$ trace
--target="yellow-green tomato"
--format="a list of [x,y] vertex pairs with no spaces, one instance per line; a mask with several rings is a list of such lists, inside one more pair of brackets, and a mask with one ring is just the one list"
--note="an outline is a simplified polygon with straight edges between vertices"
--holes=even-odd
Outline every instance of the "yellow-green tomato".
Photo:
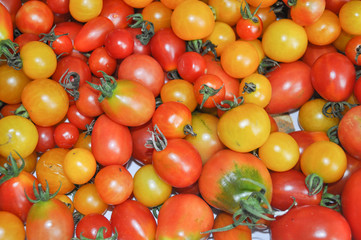
[[38,141],[38,132],[34,124],[29,120],[23,117],[14,115],[10,115],[0,119],[0,155],[7,158],[11,153],[15,160],[20,158],[18,154],[23,158],[27,157],[34,152]]
[[170,197],[172,190],[172,186],[167,183],[160,178],[155,171],[153,165],[147,164],[138,169],[134,176],[133,181],[134,184],[133,193],[136,199],[143,204],[148,207],[154,207],[160,205]]
[[297,143],[293,137],[286,133],[282,132],[272,132],[266,142],[260,147],[258,152],[259,156],[268,169],[279,172],[287,171],[293,168],[297,164],[299,157],[299,147]]
[[217,134],[217,124],[219,120],[217,117],[209,113],[193,112],[192,115],[192,124],[193,131],[198,135],[194,136],[188,134],[185,139],[193,145],[197,149],[200,154],[202,159],[202,163],[205,164],[210,157],[216,152],[226,147],[223,144],[220,140]]
[[251,103],[245,103],[226,112],[221,116],[219,121],[217,125],[217,132],[220,139],[225,146],[237,152],[249,152],[254,150],[258,148],[263,145],[266,141],[270,134],[271,126],[270,119],[266,111],[261,107],[255,104]]
[[301,170],[306,176],[310,174],[315,173],[321,177],[325,183],[332,183],[338,181],[344,174],[346,170],[347,166],[347,159],[346,155],[344,151],[340,146],[333,142],[329,141],[319,141],[313,143],[307,147],[304,151],[301,156],[300,162]]

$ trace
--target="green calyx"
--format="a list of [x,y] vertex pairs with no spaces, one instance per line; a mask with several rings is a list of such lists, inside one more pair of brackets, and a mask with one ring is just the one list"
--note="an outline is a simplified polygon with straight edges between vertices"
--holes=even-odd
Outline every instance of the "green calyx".
[[4,40],[1,40],[0,43],[0,61],[6,61],[8,65],[14,68],[14,69],[19,70],[22,68],[23,64],[19,54],[19,45],[16,43],[8,39]]
[[243,89],[242,93],[248,93],[248,94],[252,93],[256,91],[256,85],[252,82],[248,83],[245,83],[245,85]]
[[58,189],[55,193],[51,194],[50,195],[49,189],[49,185],[47,181],[46,182],[46,187],[45,192],[43,189],[41,183],[39,183],[36,187],[36,182],[34,179],[33,186],[33,190],[35,198],[36,199],[32,199],[25,193],[26,198],[32,203],[34,204],[40,202],[45,202],[53,198],[57,195],[61,188],[61,183],[60,181],[60,185]]
[[134,28],[140,28],[141,30],[141,34],[139,34],[135,37],[144,45],[147,45],[155,33],[154,28],[154,24],[151,22],[143,19],[143,17],[141,13],[135,13],[137,14],[132,14],[127,16],[127,20],[131,19],[136,22],[132,24],[129,24],[129,27]]
[[0,167],[0,172],[3,176],[0,180],[0,185],[10,179],[14,177],[17,177],[24,168],[25,166],[25,162],[23,158],[21,157],[19,153],[14,150],[15,152],[20,158],[22,162],[21,166],[19,168],[16,161],[13,157],[11,153],[10,154],[7,159],[7,163],[4,164],[4,167]]
[[109,75],[102,71],[98,71],[100,72],[104,75],[103,76],[101,79],[100,77],[101,85],[99,85],[92,83],[88,81],[87,83],[93,88],[101,92],[101,94],[98,99],[100,103],[101,102],[106,98],[110,98],[113,94],[113,92],[117,85],[117,82],[115,78]]
[[148,130],[151,134],[151,140],[148,140],[145,145],[145,147],[149,148],[153,148],[157,151],[161,151],[165,149],[167,145],[167,140],[165,136],[162,133],[157,125],[155,123],[153,131],[149,130]]
[[187,41],[186,46],[186,51],[189,52],[196,52],[202,55],[203,56],[209,52],[213,52],[211,53],[215,56],[215,60],[218,61],[219,61],[219,59],[217,55],[216,50],[217,45],[213,44],[210,40],[206,40],[203,44],[203,42],[201,39],[197,39],[195,40]]
[[266,75],[265,74],[270,72],[276,69],[275,67],[280,67],[279,63],[276,61],[267,57],[266,57],[262,59],[258,67],[257,72],[260,74]]
[[246,1],[245,3],[245,7],[243,7],[243,2],[242,2],[240,10],[242,18],[245,19],[251,19],[254,23],[258,23],[259,20],[258,19],[256,16],[257,12],[261,5],[262,4],[258,5],[258,6],[253,13],[251,11],[248,3]]
[[80,237],[79,239],[77,238],[73,238],[72,240],[116,240],[118,238],[118,234],[116,228],[114,228],[115,233],[111,237],[107,238],[104,237],[104,231],[107,229],[104,227],[100,227],[98,230],[97,234],[95,238],[96,239],[90,239],[85,237],[81,234],[80,233]]
[[322,111],[323,115],[329,118],[333,118],[335,117],[341,119],[342,119],[343,115],[342,113],[346,110],[346,107],[350,109],[353,107],[358,106],[355,104],[351,104],[346,101],[343,101],[339,102],[328,102],[323,106]]
[[341,199],[340,195],[335,195],[328,192],[327,191],[328,187],[329,186],[325,185],[322,195],[322,199],[321,200],[320,205],[340,212],[341,210]]
[[205,84],[202,84],[201,86],[201,90],[200,88],[199,93],[203,95],[203,98],[200,107],[201,110],[203,106],[206,101],[211,97],[215,95],[223,88],[224,84],[219,88],[217,89],[212,88]]
[[323,187],[323,181],[322,177],[321,177],[315,173],[313,173],[306,176],[305,183],[307,187],[309,192],[309,196],[312,196],[317,194],[322,191]]
[[229,100],[224,100],[219,104],[216,103],[216,107],[220,110],[223,111],[227,111],[231,110],[231,109],[241,105],[244,103],[244,98],[242,96],[238,97],[237,98],[234,94],[234,98],[233,101]]
[[74,72],[69,72],[69,69],[67,69],[60,78],[59,80],[59,84],[64,88],[67,93],[74,98],[74,101],[78,100],[79,96],[79,91],[78,91],[80,84],[80,77],[78,73]]
[[49,46],[53,48],[53,42],[57,40],[58,38],[62,36],[69,35],[69,33],[62,34],[56,35],[54,31],[54,30],[56,26],[55,24],[52,29],[48,32],[50,33],[41,33],[39,34],[40,40],[38,40],[47,44],[48,42],[49,44]]
[[22,103],[14,112],[15,115],[23,117],[29,119],[30,117],[28,112],[24,106],[23,105]]

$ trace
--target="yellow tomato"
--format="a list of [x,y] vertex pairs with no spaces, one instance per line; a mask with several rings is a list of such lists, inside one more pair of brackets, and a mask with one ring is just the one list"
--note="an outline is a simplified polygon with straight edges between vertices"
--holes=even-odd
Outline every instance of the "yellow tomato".
[[228,44],[233,42],[236,40],[236,36],[234,31],[231,26],[226,23],[218,21],[216,21],[215,24],[214,28],[211,34],[204,38],[203,41],[204,42],[208,40],[212,42],[213,44],[217,46],[216,49],[217,56],[219,56],[222,54],[223,50]]
[[103,0],[69,0],[69,11],[72,17],[78,21],[81,22],[87,22],[92,19],[98,16],[101,12],[103,5]]
[[338,16],[339,16],[340,23],[343,30],[348,33],[354,35],[361,35],[361,1],[349,1],[344,4],[341,8]]
[[245,104],[246,103],[253,103],[258,105],[263,108],[268,105],[271,99],[272,92],[272,88],[271,84],[268,79],[268,78],[263,75],[256,73],[255,73],[241,80],[239,91],[239,96],[243,96]]

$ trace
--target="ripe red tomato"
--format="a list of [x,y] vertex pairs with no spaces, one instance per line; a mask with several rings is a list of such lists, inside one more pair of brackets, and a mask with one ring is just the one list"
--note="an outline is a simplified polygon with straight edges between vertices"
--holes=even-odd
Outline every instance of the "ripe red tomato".
[[79,137],[79,131],[77,127],[73,124],[69,122],[64,122],[59,124],[55,127],[54,134],[54,139],[55,143],[58,147],[63,148],[69,149],[73,147],[77,141]]
[[42,153],[46,151],[55,147],[54,132],[55,126],[44,127],[38,126],[36,124],[36,126],[38,133],[39,138],[38,141],[37,145],[35,149],[36,152]]
[[181,78],[188,81],[192,83],[196,81],[195,80],[206,72],[206,62],[205,60],[200,53],[194,52],[186,52],[179,56],[177,64],[177,70]]
[[213,108],[217,106],[217,104],[220,104],[225,98],[225,94],[226,90],[225,89],[224,84],[220,78],[215,75],[209,74],[205,74],[196,79],[194,83],[194,91],[197,102],[200,106],[201,109],[202,107],[209,108]]
[[110,222],[104,215],[97,213],[91,213],[93,214],[88,214],[81,218],[76,227],[76,235],[79,239],[81,235],[82,236],[86,238],[95,239],[100,228],[103,227],[105,228],[103,232],[104,234],[104,238],[108,238],[112,236],[112,228]]
[[75,104],[71,104],[73,105],[70,105],[67,113],[67,117],[70,123],[71,123],[77,128],[80,130],[87,130],[87,125],[90,125],[91,123],[94,119],[95,118],[86,116],[79,112],[79,111],[76,105]]
[[134,42],[133,38],[131,34],[128,30],[124,29],[116,28],[107,33],[104,43],[105,48],[108,54],[112,57],[116,59],[121,59],[125,58],[133,53],[134,46]]
[[131,21],[131,19],[127,19],[127,16],[134,14],[134,8],[133,8],[128,5],[122,0],[104,0],[103,3],[103,7],[101,11],[100,15],[106,17],[113,22],[115,28],[126,28]]
[[292,1],[288,1],[284,0],[285,3],[291,7],[290,14],[293,21],[298,24],[302,26],[308,26],[314,23],[320,18],[324,11],[325,10],[326,2],[325,0],[299,0],[295,1],[295,4],[288,4]]
[[117,62],[115,58],[114,58],[109,55],[104,47],[99,47],[94,50],[91,53],[89,57],[88,62],[89,67],[92,74],[99,78],[103,76],[102,71],[109,75],[113,75],[115,71],[117,66]]
[[144,145],[148,143],[147,141],[151,140],[152,139],[152,135],[150,131],[148,131],[152,129],[152,123],[151,121],[147,122],[147,123],[137,127],[132,127],[130,128],[130,132],[132,137],[133,147],[132,156],[134,159],[142,164],[148,164],[152,163],[152,158],[153,150],[152,148],[148,148]]

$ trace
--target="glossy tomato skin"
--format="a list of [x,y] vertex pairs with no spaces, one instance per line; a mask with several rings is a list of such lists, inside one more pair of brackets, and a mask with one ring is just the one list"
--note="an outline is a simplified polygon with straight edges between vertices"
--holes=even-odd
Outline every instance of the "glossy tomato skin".
[[125,126],[114,122],[110,118],[103,114],[97,119],[93,128],[91,141],[92,151],[97,162],[104,166],[116,164],[124,165],[130,158],[132,153],[132,140],[131,135],[129,129]]
[[[239,209],[239,202],[237,201],[240,195],[247,197],[254,191],[259,191],[260,187],[241,179],[248,178],[265,186],[265,196],[270,203],[272,196],[272,181],[269,172],[264,164],[255,156],[249,153],[240,153],[227,149],[219,151],[212,156],[203,167],[201,175],[198,182],[200,193],[207,203],[216,208],[232,214]],[[232,175],[232,179],[228,177]]]
[[55,147],[54,132],[55,127],[53,126],[47,127],[43,127],[35,125],[38,131],[38,136],[39,136],[37,145],[35,149],[36,152],[42,153],[46,151]]
[[295,139],[299,147],[299,148],[300,156],[306,148],[311,144],[316,141],[328,141],[329,139],[326,133],[325,132],[307,131],[301,130],[297,130],[299,131],[294,131],[289,133],[289,135]]
[[360,137],[361,129],[360,119],[361,113],[361,107],[359,104],[358,106],[351,108],[344,116],[341,120],[338,126],[338,137],[343,148],[352,156],[360,160],[361,160],[361,150],[360,145],[361,141]]
[[272,207],[282,210],[286,210],[292,205],[293,201],[293,196],[298,206],[309,205],[316,205],[320,204],[322,196],[321,192],[315,195],[309,196],[309,192],[306,186],[305,181],[306,176],[297,170],[292,169],[284,172],[270,172],[271,175],[273,187],[272,204],[271,202]]
[[184,139],[179,138],[175,138],[167,141],[165,149],[160,151],[154,150],[152,159],[153,165],[157,173],[164,181],[173,186],[179,188],[186,187],[196,182],[201,174],[202,166],[202,161],[200,155],[193,145]]
[[302,61],[309,65],[311,68],[313,64],[320,56],[321,56],[326,53],[331,52],[336,52],[337,50],[334,46],[330,44],[326,45],[318,46],[320,45],[315,45],[311,43],[310,42],[307,46],[305,53],[302,57]]
[[311,78],[312,84],[315,90],[325,99],[329,101],[337,102],[347,100],[352,93],[356,78],[354,65],[352,63],[346,56],[338,52],[334,52],[325,54],[318,58],[312,66],[311,71]]
[[360,214],[360,210],[357,206],[357,202],[360,196],[361,192],[361,170],[357,170],[359,171],[354,172],[347,181],[342,192],[341,199],[342,212],[349,223],[351,228],[353,239],[357,240],[361,239],[361,232],[358,226],[358,221],[359,223],[358,217]]
[[88,60],[88,64],[92,74],[99,78],[103,76],[103,74],[99,71],[102,71],[109,75],[111,75],[115,72],[117,65],[117,60],[112,57],[109,55],[104,47],[99,47],[95,49],[94,49],[90,55]]
[[151,121],[147,122],[147,123],[137,127],[132,127],[130,128],[130,132],[132,137],[133,147],[132,156],[134,159],[142,164],[148,164],[152,163],[152,158],[153,150],[152,148],[148,148],[145,146],[147,142],[151,140],[152,136],[149,130],[153,129],[152,128],[152,123]]
[[23,223],[17,216],[7,211],[0,211],[0,237],[4,239],[11,240],[25,239],[25,231]]
[[112,228],[116,229],[118,233],[118,239],[131,240],[136,240],[155,239],[155,234],[157,225],[153,216],[149,209],[138,201],[128,199],[114,208],[111,217],[111,224]]
[[206,68],[206,62],[205,60],[200,53],[194,52],[186,52],[179,56],[177,64],[177,70],[182,79],[184,79],[192,83],[199,77],[204,74],[205,74]]
[[31,174],[23,170],[19,174],[19,175],[10,179],[6,181],[0,185],[0,210],[10,212],[16,215],[21,221],[25,223],[28,213],[30,209],[33,204],[26,198],[26,194],[31,198],[35,198],[32,188],[35,180],[36,185],[39,181]]
[[[7,9],[10,14],[13,25],[14,27],[15,25],[15,17],[17,12],[20,8],[22,4],[21,0],[0,0],[0,3]],[[1,15],[4,16],[6,15]]]
[[70,105],[67,113],[67,117],[70,123],[71,123],[80,130],[87,130],[87,125],[90,125],[91,123],[94,119],[93,117],[89,117],[84,115],[80,113],[76,105],[75,104],[71,104],[73,105]]
[[351,239],[351,232],[350,227],[345,218],[338,212],[328,208],[317,205],[304,205],[306,206],[294,207],[288,213],[276,219],[276,221],[271,222],[270,228],[271,230],[272,239],[283,240],[298,239],[301,233],[302,235],[302,239],[307,240],[325,239],[346,240]]
[[2,4],[0,4],[0,11],[2,18],[2,20],[0,26],[0,40],[3,40],[8,39],[12,41],[14,40],[13,31],[13,24],[10,13],[9,12],[6,7]]
[[122,59],[132,54],[133,53],[134,45],[134,41],[132,36],[128,30],[124,29],[119,29],[116,28],[107,33],[104,43],[105,48],[110,56],[116,59]]
[[79,212],[84,215],[92,214],[95,213],[100,214],[104,214],[108,208],[108,204],[104,202],[98,193],[98,192],[94,183],[88,183],[80,186],[80,187],[75,193],[73,201],[74,203],[74,208]]
[[126,28],[131,21],[131,19],[127,19],[126,17],[132,14],[134,14],[134,9],[125,3],[121,0],[107,0],[103,1],[103,7],[101,11],[100,15],[106,17],[113,22],[115,28]]
[[[326,5],[326,1],[324,0],[298,0],[295,5],[291,6],[291,9],[290,14],[293,21],[302,26],[306,26],[310,25],[318,20],[321,16],[324,10]],[[287,3],[287,1],[284,2]]]
[[211,229],[213,225],[214,221],[213,213],[211,209],[203,199],[193,194],[179,194],[170,198],[163,204],[158,217],[158,225],[156,235],[156,239],[176,239],[183,238],[186,236],[191,239],[197,239],[204,240],[208,238],[209,234],[203,234],[201,233]]
[[[264,109],[270,114],[279,114],[288,112],[293,111],[300,107],[312,97],[314,90],[311,81],[311,68],[306,64],[300,61],[296,61],[291,63],[282,63],[272,71],[266,75],[269,80],[271,84],[272,90],[272,94],[270,102]],[[289,100],[284,101],[285,97]]]
[[26,236],[28,240],[41,240],[52,239],[57,240],[66,239],[70,239],[73,237],[74,227],[74,221],[70,212],[67,207],[64,203],[57,199],[54,198],[47,201],[41,201],[32,205],[31,209],[29,211],[27,219],[26,232]]
[[96,117],[100,115],[104,112],[102,108],[101,107],[99,100],[98,102],[99,91],[92,88],[89,84],[85,84],[85,85],[79,87],[79,98],[75,101],[75,105],[76,105],[80,113],[84,115],[85,116],[92,117]]
[[58,147],[63,148],[69,149],[73,147],[77,141],[79,137],[79,131],[77,127],[73,124],[68,122],[64,122],[59,124],[55,127],[54,134],[54,138],[55,142]]
[[97,213],[91,213],[93,214],[88,214],[83,217],[78,223],[76,229],[76,235],[79,239],[81,235],[87,238],[95,239],[98,231],[101,227],[105,228],[103,232],[104,234],[104,238],[108,238],[112,236],[112,228],[110,222],[104,215]]
[[46,0],[46,2],[49,7],[54,13],[63,14],[69,13],[69,0]]

